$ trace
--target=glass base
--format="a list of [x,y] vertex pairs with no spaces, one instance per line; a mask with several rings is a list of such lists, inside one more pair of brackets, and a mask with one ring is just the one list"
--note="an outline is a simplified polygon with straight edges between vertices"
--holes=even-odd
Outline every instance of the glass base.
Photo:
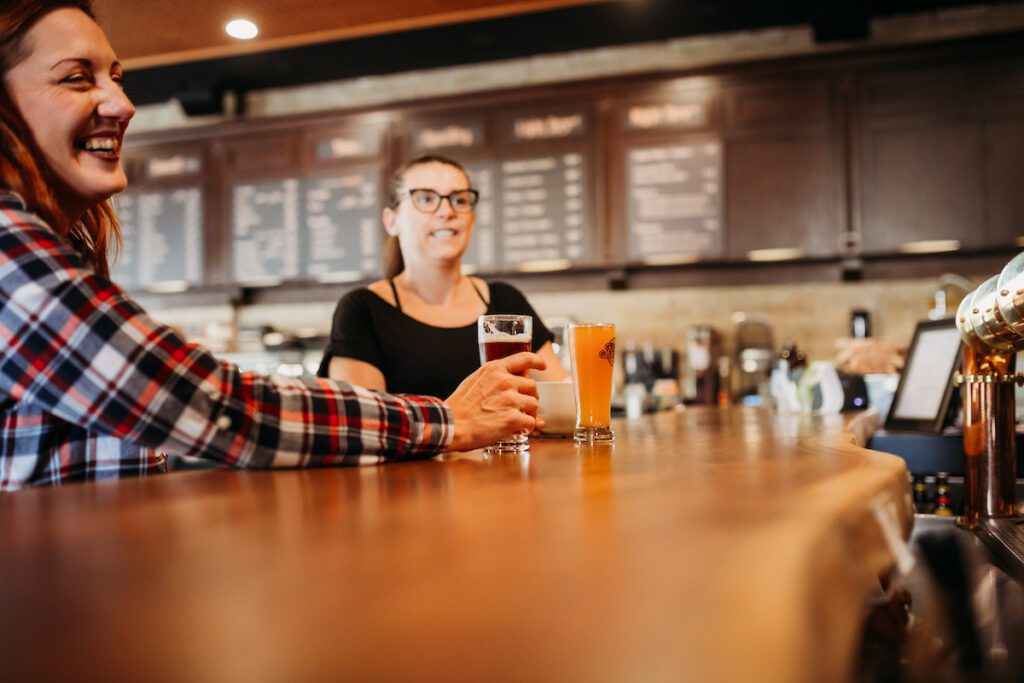
[[527,435],[523,434],[516,434],[486,447],[485,451],[490,454],[513,454],[525,452],[529,450],[529,441]]
[[614,434],[610,426],[601,426],[599,427],[577,427],[574,432],[574,441],[584,443],[605,443],[614,441]]

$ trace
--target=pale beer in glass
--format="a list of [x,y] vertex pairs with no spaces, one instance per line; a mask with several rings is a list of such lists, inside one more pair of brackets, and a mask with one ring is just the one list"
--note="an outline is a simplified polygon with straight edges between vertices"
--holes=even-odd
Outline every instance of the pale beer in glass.
[[[532,351],[532,317],[524,315],[485,315],[478,318],[478,340],[480,352],[481,364],[519,353]],[[520,453],[529,449],[527,433],[513,434],[488,447],[486,451],[500,453]]]
[[615,325],[608,323],[572,324],[569,329],[570,352],[577,407],[577,417],[574,437],[577,442],[607,442],[615,440],[611,427],[611,399],[615,352]]

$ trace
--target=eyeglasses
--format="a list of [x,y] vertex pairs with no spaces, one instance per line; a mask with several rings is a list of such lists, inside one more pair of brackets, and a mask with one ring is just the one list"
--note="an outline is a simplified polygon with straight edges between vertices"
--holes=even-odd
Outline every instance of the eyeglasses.
[[472,212],[479,199],[479,193],[473,189],[455,191],[447,195],[442,195],[433,190],[416,188],[408,190],[412,205],[417,210],[424,213],[433,213],[438,210],[443,200],[447,199],[452,209],[457,213],[468,213]]

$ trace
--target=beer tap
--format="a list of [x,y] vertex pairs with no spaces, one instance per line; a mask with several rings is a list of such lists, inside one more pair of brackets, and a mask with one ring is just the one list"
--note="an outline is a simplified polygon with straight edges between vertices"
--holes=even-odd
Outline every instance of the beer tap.
[[956,323],[964,343],[962,370],[955,379],[961,385],[964,413],[964,450],[965,456],[964,513],[960,521],[963,527],[972,528],[982,520],[1010,517],[1014,515],[1016,462],[1015,441],[1015,385],[1024,384],[1024,377],[1015,371],[1016,352],[1024,347],[1024,252],[1010,261],[998,275],[988,279],[962,300],[956,313]]

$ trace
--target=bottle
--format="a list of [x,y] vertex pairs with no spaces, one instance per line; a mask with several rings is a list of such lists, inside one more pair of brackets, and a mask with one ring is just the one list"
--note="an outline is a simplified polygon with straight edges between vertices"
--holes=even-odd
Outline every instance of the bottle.
[[926,514],[932,514],[935,506],[936,477],[930,474],[929,475],[925,475],[924,480],[926,488],[925,499],[925,507],[923,511]]
[[928,503],[927,502],[927,487],[923,475],[914,475],[912,486],[914,508],[916,513],[922,514],[927,512]]
[[729,357],[723,355],[718,360],[719,389],[717,399],[719,407],[728,407],[732,402],[731,386],[732,384],[731,362]]
[[851,337],[856,338],[867,338],[872,336],[870,313],[864,309],[854,309],[851,313],[850,326],[851,324]]
[[780,358],[775,361],[775,367],[770,375],[769,384],[769,391],[773,404],[777,411],[785,413],[793,413],[800,412],[800,404],[797,393],[797,384],[790,379],[789,365],[786,360]]
[[933,514],[943,516],[953,516],[950,495],[948,479],[948,473],[944,472],[939,472],[936,476],[936,486],[935,490],[936,494]]
[[645,412],[647,397],[647,390],[645,385],[639,382],[634,382],[626,385],[624,390],[627,418],[633,419],[638,418]]
[[786,360],[790,369],[791,374],[791,378],[795,380],[800,379],[792,375],[797,372],[803,370],[807,365],[807,360],[806,353],[798,348],[796,344],[791,342],[783,346],[779,354],[778,358]]

